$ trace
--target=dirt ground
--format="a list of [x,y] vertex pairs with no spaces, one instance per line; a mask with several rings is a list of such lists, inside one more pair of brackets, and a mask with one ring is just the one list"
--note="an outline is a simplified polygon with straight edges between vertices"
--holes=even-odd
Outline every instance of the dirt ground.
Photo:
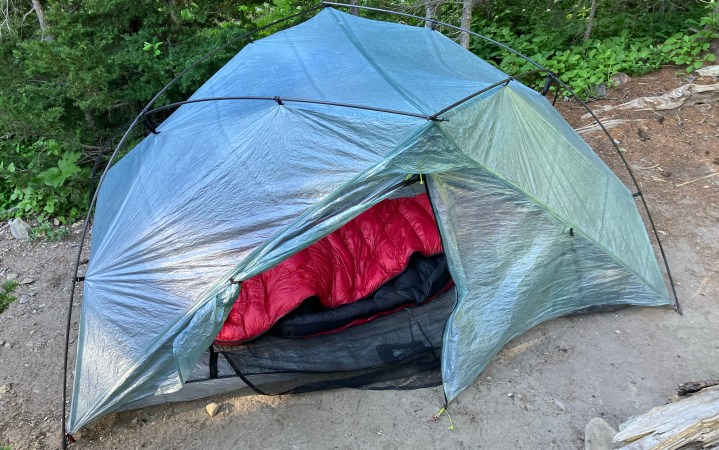
[[[75,449],[196,448],[389,448],[582,449],[585,423],[598,415],[616,427],[631,416],[668,402],[680,382],[719,377],[719,176],[692,181],[719,171],[719,104],[688,107],[676,111],[605,114],[601,118],[621,118],[633,120],[611,130],[633,168],[650,205],[667,253],[685,314],[681,317],[669,308],[632,308],[617,312],[558,319],[538,326],[507,345],[478,380],[449,406],[455,429],[449,430],[446,415],[435,423],[430,419],[444,403],[440,388],[411,391],[376,391],[342,390],[290,396],[262,397],[245,392],[186,403],[154,407],[112,415],[79,433]],[[77,249],[77,232],[59,243],[30,243],[13,240],[6,223],[0,229],[0,281],[14,277],[25,282],[14,292],[18,298],[0,318],[0,430],[0,447],[7,445],[14,449],[58,449],[60,438],[62,355],[66,304],[70,287],[71,268]],[[687,81],[676,76],[680,69],[668,68],[609,91],[609,98],[591,104],[595,107],[627,101],[639,96],[662,94]],[[595,132],[585,137],[625,180],[624,172],[606,138]],[[578,103],[560,102],[558,108],[576,128],[588,124]],[[204,410],[210,400],[220,404],[220,413],[211,419]],[[717,80],[700,79],[703,84]]]

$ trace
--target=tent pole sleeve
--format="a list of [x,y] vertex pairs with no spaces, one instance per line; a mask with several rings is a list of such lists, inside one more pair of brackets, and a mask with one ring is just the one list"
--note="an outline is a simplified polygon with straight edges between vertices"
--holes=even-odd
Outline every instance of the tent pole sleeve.
[[508,77],[469,95],[433,114],[430,118],[436,121],[442,121],[438,117],[456,107],[476,97],[501,85],[506,85],[510,82],[528,75],[539,73],[548,71],[541,69],[535,69],[533,70],[527,71],[520,74]]
[[231,97],[215,97],[195,99],[177,102],[162,106],[146,112],[145,115],[148,116],[163,111],[176,108],[185,105],[199,103],[221,101],[253,101],[274,101],[281,107],[287,103],[301,103],[322,105],[365,110],[413,117],[435,121],[442,121],[443,119],[423,114],[377,107],[362,105],[330,101],[298,98],[288,98],[276,96],[272,97],[268,96],[233,96]]

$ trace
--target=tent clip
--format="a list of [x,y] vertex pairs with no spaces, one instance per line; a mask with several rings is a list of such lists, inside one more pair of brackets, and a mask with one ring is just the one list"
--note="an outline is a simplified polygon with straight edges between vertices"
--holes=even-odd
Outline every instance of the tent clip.
[[548,72],[546,78],[544,86],[541,92],[541,96],[546,96],[548,93],[552,83],[553,79],[553,74],[550,72]]
[[72,444],[76,442],[75,438],[69,433],[66,433],[65,436],[65,445],[70,444]]
[[636,198],[643,195],[644,194],[640,191],[635,192],[637,193],[632,194],[632,197],[635,198]]
[[283,104],[282,100],[279,96],[275,96],[274,99],[280,106],[284,105],[284,102]]
[[229,282],[232,285],[240,285],[241,283],[241,281],[235,281],[234,277],[230,277]]
[[144,125],[149,132],[156,135],[160,133],[157,130],[157,125],[152,121],[150,117],[143,115],[142,120],[143,125]]
[[85,278],[84,276],[80,277],[77,277],[77,276],[73,278],[73,281],[77,283],[82,282],[86,279]]

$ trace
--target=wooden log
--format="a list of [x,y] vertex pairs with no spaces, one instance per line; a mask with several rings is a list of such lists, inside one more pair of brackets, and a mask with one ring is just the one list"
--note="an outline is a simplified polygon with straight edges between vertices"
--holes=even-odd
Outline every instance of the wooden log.
[[675,450],[683,448],[709,449],[719,445],[719,386],[704,389],[693,395],[676,402],[654,408],[647,413],[630,419],[620,427],[620,432],[613,438],[613,443],[623,450]]
[[[661,96],[637,98],[629,102],[615,106],[608,105],[593,111],[598,114],[616,110],[634,110],[638,111],[649,110],[657,111],[664,110],[672,110],[684,106],[689,106],[697,104],[707,104],[719,102],[719,83],[709,85],[689,84],[681,86]],[[582,116],[583,121],[591,118],[591,114],[586,114]]]
[[686,382],[679,385],[677,390],[677,394],[680,398],[697,392],[708,387],[719,385],[719,378],[715,378],[709,380],[689,382]]

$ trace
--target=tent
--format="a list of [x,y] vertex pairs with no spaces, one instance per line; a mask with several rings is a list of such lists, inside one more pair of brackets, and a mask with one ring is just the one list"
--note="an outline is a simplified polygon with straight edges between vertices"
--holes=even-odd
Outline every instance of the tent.
[[[669,305],[668,293],[634,196],[542,96],[430,28],[369,20],[326,8],[307,21],[247,45],[159,126],[146,122],[152,133],[108,170],[99,188],[83,294],[72,401],[67,429],[71,434],[107,413],[155,403],[195,398],[248,386],[265,393],[269,382],[290,383],[292,392],[339,386],[406,388],[441,382],[448,402],[470,385],[505,343],[543,321],[601,305]],[[228,345],[215,341],[242,294],[242,285],[274,269],[362,220],[360,225],[402,245],[405,258],[379,282],[393,293],[413,288],[418,300],[398,299],[392,308],[357,316],[353,309],[333,331],[296,338],[273,334],[268,327],[283,317],[290,329],[304,318],[290,317],[302,304],[293,303],[261,328]],[[422,253],[407,243],[407,231],[387,231],[379,208],[402,210],[410,200],[424,206],[441,241]],[[364,305],[376,304],[377,283],[359,294]],[[297,375],[321,374],[316,380],[296,382]],[[275,306],[272,296],[263,298],[265,313]],[[388,222],[394,224],[414,213],[404,211]],[[365,254],[353,253],[345,261],[365,261]]]

